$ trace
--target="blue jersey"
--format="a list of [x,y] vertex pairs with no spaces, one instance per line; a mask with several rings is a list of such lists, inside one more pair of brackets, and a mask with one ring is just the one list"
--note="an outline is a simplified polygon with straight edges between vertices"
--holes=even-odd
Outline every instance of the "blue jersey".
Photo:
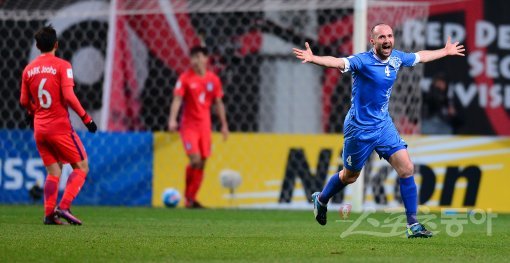
[[388,111],[388,106],[393,84],[396,80],[399,69],[403,66],[415,66],[419,61],[419,56],[415,53],[407,53],[397,50],[393,50],[389,58],[385,61],[380,60],[376,55],[373,50],[369,51],[344,58],[345,66],[344,72],[352,71],[353,81],[351,107],[344,122],[362,128],[378,128],[383,126],[386,121],[391,121]]

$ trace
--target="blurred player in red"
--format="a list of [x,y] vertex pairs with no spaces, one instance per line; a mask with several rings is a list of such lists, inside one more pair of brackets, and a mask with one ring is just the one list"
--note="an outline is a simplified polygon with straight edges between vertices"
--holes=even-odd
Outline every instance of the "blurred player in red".
[[[90,116],[85,111],[76,97],[73,90],[74,85],[72,68],[70,63],[55,56],[55,52],[58,47],[56,32],[50,25],[39,30],[35,35],[36,45],[42,54],[29,64],[23,71],[22,79],[20,103],[34,118],[34,137],[40,155],[48,173],[44,187],[44,201],[45,213],[44,224],[63,224],[59,218],[65,218],[70,224],[81,225],[81,221],[71,213],[70,208],[72,202],[78,194],[89,171],[87,155],[80,139],[72,127],[69,119],[68,106],[72,108],[80,117],[90,132],[94,133],[98,128]],[[62,164],[69,163],[74,170],[69,176],[63,197],[58,207],[56,207],[59,181],[62,171]]]
[[210,109],[213,103],[216,105],[217,113],[221,123],[221,131],[223,135],[223,139],[227,140],[229,133],[224,104],[222,100],[223,94],[222,85],[218,76],[214,73],[207,70],[208,56],[206,47],[197,46],[190,49],[191,68],[180,75],[174,90],[174,98],[171,105],[168,129],[175,132],[178,128],[177,117],[181,105],[183,105],[181,123],[179,130],[185,150],[189,158],[190,162],[186,169],[185,204],[186,208],[204,208],[195,198],[202,182],[206,159],[210,156],[211,148],[211,116]]

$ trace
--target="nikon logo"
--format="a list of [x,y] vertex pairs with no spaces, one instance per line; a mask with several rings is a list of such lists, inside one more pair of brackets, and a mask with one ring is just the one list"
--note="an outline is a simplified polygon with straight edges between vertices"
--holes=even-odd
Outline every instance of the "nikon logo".
[[[427,164],[416,164],[416,176],[421,176],[421,184],[419,188],[419,204],[425,204],[430,200],[435,191],[440,191],[440,195],[439,206],[448,206],[452,205],[453,196],[456,189],[456,184],[460,178],[465,178],[467,182],[462,206],[474,206],[476,203],[482,172],[478,166],[473,165],[465,167],[461,167],[454,165],[447,166],[442,187],[436,187],[437,176],[432,168]],[[291,148],[288,155],[286,167],[279,198],[279,203],[290,203],[292,199],[297,177],[301,180],[307,200],[311,202],[311,194],[317,191],[321,191],[329,174],[329,170],[333,149],[322,149],[319,154],[317,166],[314,173],[312,170],[303,148]],[[377,193],[374,197],[374,202],[381,205],[387,204],[389,194],[395,196],[400,203],[401,201],[398,180],[398,176],[389,188],[384,183],[393,171],[389,164],[373,170],[369,161],[365,167],[365,172],[369,174],[365,182],[365,187],[370,187],[373,193]],[[331,203],[341,203],[344,197],[343,191],[332,197]],[[343,170],[343,165],[339,165],[337,171]],[[390,193],[386,189],[394,190]],[[341,150],[338,156],[341,157]]]

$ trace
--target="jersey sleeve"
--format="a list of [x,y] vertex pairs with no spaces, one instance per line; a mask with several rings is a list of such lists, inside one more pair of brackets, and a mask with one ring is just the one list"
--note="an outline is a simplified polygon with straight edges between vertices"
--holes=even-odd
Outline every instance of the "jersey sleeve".
[[352,55],[346,58],[341,58],[344,60],[345,66],[344,70],[340,72],[345,73],[350,71],[352,72],[356,72],[361,70],[363,66],[363,64],[361,58],[357,55]]
[[184,97],[185,93],[185,88],[186,90],[185,83],[185,79],[183,75],[180,75],[175,85],[173,93],[175,97],[176,96]]
[[32,113],[33,109],[32,104],[30,100],[30,93],[29,88],[27,84],[26,75],[26,70],[24,70],[22,76],[21,90],[20,99],[20,104],[24,107],[31,113]]
[[64,63],[62,63],[60,74],[61,82],[61,87],[70,87],[68,86],[74,87],[74,80],[72,67],[70,63],[66,62]]
[[418,54],[416,53],[410,53],[400,52],[400,54],[399,55],[402,61],[402,65],[406,67],[410,67],[414,66],[418,63],[420,62],[420,58]]
[[81,104],[74,93],[73,86],[68,85],[66,86],[62,86],[62,93],[64,98],[67,103],[76,113],[80,118],[82,118],[86,115],[86,111],[83,108]]
[[220,77],[215,76],[215,90],[214,97],[217,98],[223,98],[224,94],[222,84],[220,79],[218,78]]

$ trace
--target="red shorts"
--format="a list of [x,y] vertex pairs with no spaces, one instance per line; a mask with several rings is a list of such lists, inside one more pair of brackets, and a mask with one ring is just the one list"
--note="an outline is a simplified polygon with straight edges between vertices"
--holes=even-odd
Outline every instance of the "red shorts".
[[181,128],[180,133],[183,144],[185,150],[188,155],[193,154],[199,155],[204,159],[210,156],[211,150],[211,131],[208,129],[191,129]]
[[87,155],[82,143],[80,139],[74,131],[68,134],[57,134],[53,135],[47,134],[36,134],[35,139],[38,150],[41,157],[45,166],[47,166],[58,162],[63,163],[76,163],[87,159]]

